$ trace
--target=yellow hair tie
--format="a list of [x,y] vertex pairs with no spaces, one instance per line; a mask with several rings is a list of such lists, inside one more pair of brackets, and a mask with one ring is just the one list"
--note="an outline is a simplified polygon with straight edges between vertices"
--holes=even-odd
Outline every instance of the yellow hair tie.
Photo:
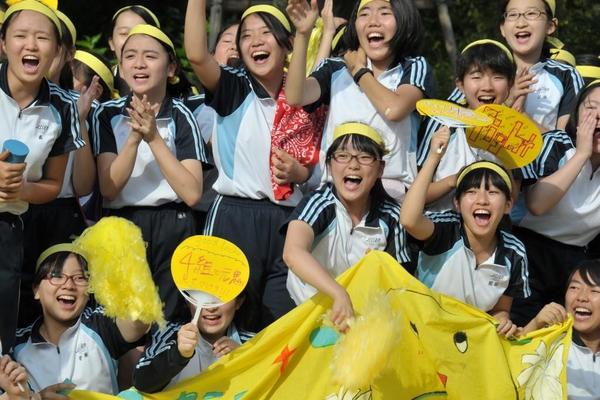
[[499,48],[504,52],[505,52],[509,59],[513,62],[515,61],[511,52],[506,46],[499,42],[495,40],[487,39],[482,39],[473,42],[467,45],[461,52],[461,54],[464,54],[467,50],[471,48],[479,45],[490,44],[495,46]]
[[556,14],[556,0],[545,0],[546,4],[547,3],[551,10],[552,16],[550,17],[554,17]]
[[42,263],[50,256],[57,253],[62,252],[74,253],[80,255],[86,259],[86,255],[82,249],[78,247],[71,243],[61,243],[50,247],[43,252],[38,258],[36,264],[36,273],[38,270]]
[[[358,11],[359,11],[367,4],[375,0],[361,0],[360,5],[359,3]],[[389,3],[391,1],[389,0],[382,0]]]
[[486,161],[479,161],[471,164],[464,168],[460,173],[457,179],[456,187],[458,187],[467,174],[472,171],[479,169],[488,169],[493,171],[497,173],[505,183],[509,189],[510,192],[512,192],[512,182],[509,176],[505,170],[500,166],[492,162]]
[[173,54],[176,54],[174,45],[170,38],[162,31],[158,28],[154,26],[147,24],[140,24],[133,27],[130,31],[127,38],[128,38],[136,34],[142,34],[150,36],[156,39],[165,44],[172,50]]
[[581,76],[585,78],[600,79],[600,67],[594,66],[584,65],[580,65],[582,66],[576,66],[577,71],[579,72]]
[[291,26],[289,21],[283,12],[274,6],[265,4],[260,4],[262,5],[257,5],[249,7],[242,15],[241,20],[245,19],[245,18],[251,14],[263,12],[269,14],[273,16],[283,25],[286,30],[290,33],[292,32]]
[[37,12],[49,18],[56,27],[60,38],[62,37],[61,23],[58,17],[53,9],[41,2],[36,0],[23,0],[12,5],[6,10],[3,21],[4,22],[14,13],[18,11],[25,11],[23,10],[33,11]]
[[73,58],[81,62],[93,70],[94,73],[99,76],[106,85],[111,92],[114,91],[114,78],[110,69],[98,58],[92,54],[81,50],[77,50]]
[[339,138],[346,135],[351,135],[355,134],[367,137],[373,141],[380,146],[385,148],[385,144],[383,139],[379,133],[373,128],[363,123],[355,122],[350,122],[348,123],[340,124],[335,128],[333,138],[334,141]]
[[150,16],[154,22],[156,27],[160,28],[160,23],[156,15],[149,9],[148,8],[141,5],[129,5],[131,6],[127,6],[123,7],[116,11],[112,18],[113,23],[119,15],[123,12],[128,10],[134,7],[137,7],[142,9],[146,11]]
[[549,58],[559,61],[563,61],[574,67],[576,66],[576,60],[573,54],[566,50],[559,48],[551,48],[550,51],[551,57]]
[[334,50],[337,46],[339,42],[343,36],[346,30],[346,26],[344,26],[337,32],[332,41],[331,49]]
[[71,36],[74,45],[77,40],[77,32],[75,27],[73,23],[69,17],[65,14],[59,10],[55,10],[56,14],[59,19],[64,23],[68,30]]

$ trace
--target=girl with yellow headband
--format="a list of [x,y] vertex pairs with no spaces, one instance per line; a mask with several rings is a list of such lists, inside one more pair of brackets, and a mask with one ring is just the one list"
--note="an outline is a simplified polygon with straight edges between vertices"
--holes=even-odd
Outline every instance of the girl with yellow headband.
[[248,296],[240,312],[254,315],[252,330],[258,331],[292,308],[293,304],[285,288],[287,270],[281,261],[283,238],[279,233],[279,228],[302,198],[301,186],[309,177],[309,165],[316,163],[325,110],[309,113],[303,109],[289,106],[284,95],[284,68],[291,45],[292,27],[285,14],[276,7],[264,4],[250,7],[243,14],[236,39],[243,66],[236,68],[220,65],[207,49],[205,0],[189,0],[186,13],[185,32],[185,47],[188,58],[197,76],[205,88],[207,104],[218,113],[216,130],[212,137],[213,154],[219,175],[213,187],[218,195],[209,213],[205,227],[205,234],[223,237],[241,248],[250,261],[250,281],[248,285]]
[[336,277],[355,264],[370,250],[384,250],[403,264],[409,261],[404,230],[399,224],[400,206],[385,192],[381,180],[385,164],[383,160],[386,151],[382,137],[375,129],[360,123],[346,123],[338,126],[334,135],[334,140],[327,152],[326,164],[333,180],[304,198],[291,215],[283,229],[287,231],[283,257],[290,270],[288,274],[287,287],[294,301],[299,305],[314,295],[318,290],[327,294],[333,301],[331,320],[339,329],[346,330],[348,319],[354,315],[352,303],[346,290],[335,281]]
[[[0,290],[3,294],[0,298],[0,335],[4,352],[9,352],[14,342],[14,332],[17,322],[19,285],[23,259],[23,224],[20,216],[27,210],[29,203],[40,204],[54,200],[60,191],[69,152],[85,145],[79,136],[79,124],[75,102],[45,78],[59,45],[60,37],[60,22],[53,10],[35,0],[25,0],[12,6],[7,10],[0,34],[1,43],[8,61],[0,66],[0,99],[2,111],[0,141],[6,149],[0,153],[0,230],[2,258],[0,262]],[[16,139],[27,146],[10,147],[8,139]]]
[[522,243],[513,235],[501,226],[502,219],[507,218],[512,205],[511,195],[512,181],[506,170],[497,164],[487,161],[478,161],[467,166],[458,174],[454,202],[457,211],[450,211],[423,214],[428,186],[448,144],[449,138],[449,129],[445,127],[433,136],[429,156],[407,194],[401,210],[401,223],[409,234],[420,243],[416,276],[428,287],[454,297],[487,312],[499,321],[497,333],[510,337],[516,333],[517,326],[511,322],[510,313],[513,299],[529,296],[527,257]]
[[581,90],[583,83],[577,71],[572,67],[551,59],[546,39],[556,31],[558,24],[556,16],[556,0],[504,0],[502,4],[503,17],[500,26],[501,33],[511,49],[514,55],[519,77],[527,81],[532,91],[519,104],[524,112],[543,127],[542,131],[565,128],[570,114],[575,106],[577,94]]
[[320,169],[314,173],[317,179],[327,180],[324,163],[325,154],[332,141],[333,133],[336,126],[348,120],[357,120],[369,124],[381,133],[390,152],[385,158],[386,166],[383,178],[384,186],[394,198],[401,199],[416,175],[416,135],[412,134],[418,129],[419,121],[413,114],[417,101],[432,94],[432,71],[423,57],[418,56],[423,30],[421,18],[412,0],[364,0],[356,3],[344,37],[349,48],[343,59],[328,59],[306,78],[306,57],[308,38],[318,14],[316,0],[309,5],[305,0],[289,0],[288,11],[296,28],[294,51],[290,66],[286,93],[291,104],[298,106],[316,106],[325,104],[330,107],[321,145]]
[[144,239],[148,243],[147,254],[152,273],[165,306],[165,317],[170,320],[189,319],[185,303],[174,284],[170,270],[171,256],[177,245],[186,238],[196,233],[196,225],[191,208],[199,201],[202,193],[202,163],[206,161],[203,142],[197,124],[191,111],[177,98],[169,92],[169,79],[175,76],[177,69],[177,61],[173,44],[166,34],[154,26],[144,24],[133,27],[123,45],[120,66],[123,77],[133,92],[128,96],[104,103],[95,112],[93,118],[93,131],[94,147],[97,157],[99,187],[104,200],[104,214],[124,217],[141,227]]
[[522,306],[521,317],[527,322],[546,304],[552,302],[562,304],[564,291],[567,280],[574,267],[585,258],[589,258],[599,249],[591,247],[591,242],[600,232],[600,81],[595,81],[586,87],[579,96],[576,109],[571,115],[566,132],[557,130],[545,133],[543,147],[538,158],[530,165],[522,169],[525,205],[513,219],[516,234],[526,245],[530,262],[530,272],[533,294]]
[[141,24],[148,24],[160,29],[160,23],[157,17],[151,10],[144,6],[140,5],[131,5],[118,9],[112,17],[112,27],[109,36],[108,43],[111,50],[114,54],[117,62],[113,70],[115,82],[115,87],[120,96],[124,96],[130,93],[130,89],[120,74],[119,67],[121,60],[122,47],[131,29],[135,26]]

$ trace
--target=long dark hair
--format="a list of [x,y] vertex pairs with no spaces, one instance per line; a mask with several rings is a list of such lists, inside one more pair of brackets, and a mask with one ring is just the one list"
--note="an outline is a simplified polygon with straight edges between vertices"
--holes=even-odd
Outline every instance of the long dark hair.
[[[262,12],[253,13],[260,17],[269,29],[273,35],[278,45],[283,49],[288,51],[292,51],[293,47],[291,39],[292,39],[292,33],[288,32],[281,22],[277,18],[272,15],[268,13]],[[242,28],[243,23],[245,19],[240,21],[240,26],[237,33],[236,38],[236,45],[239,50],[240,48],[240,44]]]
[[483,43],[469,48],[459,55],[456,68],[458,80],[463,81],[466,75],[474,68],[482,72],[488,69],[504,76],[508,79],[510,86],[514,82],[516,71],[516,67],[514,61],[509,58],[508,54],[496,45],[489,43]]
[[578,264],[578,265],[571,273],[567,281],[567,288],[570,283],[575,273],[579,272],[582,279],[586,285],[593,286],[600,286],[600,259],[595,259],[593,260],[585,260]]
[[[498,188],[505,195],[507,200],[511,200],[511,190],[502,177],[496,172],[491,169],[485,168],[478,168],[468,172],[457,186],[455,192],[455,199],[458,201],[465,192],[471,189],[480,187],[482,180],[484,181],[486,191],[492,185]],[[508,174],[504,168],[498,165],[501,168]]]

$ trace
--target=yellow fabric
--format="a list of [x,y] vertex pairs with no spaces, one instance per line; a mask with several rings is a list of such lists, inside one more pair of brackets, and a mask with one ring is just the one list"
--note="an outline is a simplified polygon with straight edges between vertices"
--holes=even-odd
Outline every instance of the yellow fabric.
[[547,36],[546,38],[546,42],[550,44],[553,47],[557,49],[563,49],[565,45],[560,39],[554,36]]
[[[359,11],[367,4],[375,0],[361,0],[361,1],[358,8]],[[382,1],[390,2],[390,0],[384,0]]]
[[154,22],[156,27],[160,28],[160,23],[156,15],[149,9],[148,8],[138,4],[139,5],[132,5],[123,7],[116,11],[112,18],[113,23],[114,22],[120,13],[129,9],[130,9],[135,6],[145,10],[150,16]]
[[461,54],[465,52],[467,50],[477,45],[490,44],[494,45],[501,49],[504,53],[505,52],[509,59],[514,62],[514,60],[513,56],[511,52],[506,46],[499,42],[494,40],[488,39],[482,39],[473,42],[469,44],[462,50]]
[[600,67],[594,66],[585,65],[581,65],[576,67],[577,70],[583,78],[600,79]]
[[[37,0],[54,10],[58,10],[58,0]],[[23,0],[6,0],[5,2],[7,6],[11,6]]]
[[340,137],[347,135],[357,134],[368,137],[380,146],[385,147],[384,141],[380,134],[373,128],[365,124],[356,122],[351,122],[347,123],[341,124],[335,128],[333,138],[334,141]]
[[[571,340],[571,319],[562,325],[534,332],[517,341],[509,341],[496,335],[496,320],[487,314],[454,299],[431,291],[398,265],[392,257],[383,252],[371,251],[362,261],[339,277],[337,281],[349,291],[356,313],[368,318],[366,306],[373,293],[383,293],[399,320],[399,345],[388,355],[389,368],[379,368],[380,375],[368,386],[355,391],[346,390],[332,379],[332,359],[337,347],[338,334],[323,322],[323,315],[333,304],[324,294],[318,294],[262,331],[253,339],[212,365],[198,377],[187,380],[166,391],[144,396],[131,390],[120,396],[127,399],[179,400],[190,399],[306,400],[455,399],[566,399],[566,361]],[[368,331],[357,351],[368,359],[384,328]],[[115,400],[113,396],[75,390],[69,395],[72,400]]]
[[342,38],[346,30],[346,26],[345,26],[341,29],[340,29],[334,37],[332,41],[331,48],[332,52],[335,49]]
[[163,31],[156,27],[148,24],[140,24],[133,27],[128,34],[128,38],[136,34],[142,34],[150,36],[169,46],[173,53],[176,54],[174,45],[170,38],[166,35]]
[[96,75],[104,82],[112,93],[114,90],[114,77],[111,71],[102,61],[92,54],[88,52],[80,50],[77,50],[74,56],[74,59],[78,60],[93,70]]
[[55,12],[55,9],[51,8],[46,4],[36,0],[25,0],[16,2],[9,7],[5,12],[3,22],[7,20],[14,12],[26,10],[33,11],[40,13],[48,17],[51,21],[56,27],[58,31],[60,37],[62,37],[62,33],[61,24],[59,19]]
[[509,176],[503,168],[496,164],[492,162],[486,161],[479,161],[475,162],[464,168],[458,176],[456,185],[459,186],[462,181],[467,174],[472,171],[478,169],[489,169],[497,173],[502,179],[506,184],[512,193],[512,182]]
[[598,80],[595,80],[591,82],[587,85],[586,84],[586,88],[589,88],[596,85],[600,85],[600,79],[596,79]]
[[570,52],[564,49],[557,48],[553,48],[549,50],[551,55],[550,58],[552,59],[565,62],[574,67],[576,66],[576,60],[574,55]]
[[68,30],[72,38],[73,43],[74,45],[77,40],[77,32],[75,27],[73,23],[69,17],[65,14],[59,10],[55,10],[56,14],[59,19],[64,23]]
[[552,17],[554,17],[556,14],[556,0],[545,0],[547,4],[548,4],[550,8],[552,13]]
[[315,26],[312,31],[310,36],[307,50],[306,63],[306,71],[307,77],[311,73],[315,65],[322,37],[324,24],[322,18],[319,17],[315,23]]
[[42,263],[50,256],[57,253],[62,252],[76,253],[86,258],[85,252],[80,248],[71,243],[61,243],[50,247],[43,252],[38,258],[36,264],[36,273]]
[[291,26],[289,21],[283,12],[276,7],[271,5],[265,4],[260,4],[262,5],[257,5],[249,7],[242,15],[241,20],[245,19],[245,18],[251,14],[262,12],[269,14],[275,17],[284,27],[288,32],[292,32]]

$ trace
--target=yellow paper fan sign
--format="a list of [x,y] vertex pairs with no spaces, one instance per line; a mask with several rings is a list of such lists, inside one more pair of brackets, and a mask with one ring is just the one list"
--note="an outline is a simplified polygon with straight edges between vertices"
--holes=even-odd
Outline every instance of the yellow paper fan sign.
[[234,244],[224,239],[216,237],[197,235],[184,240],[176,249],[171,259],[171,270],[174,281],[181,292],[199,292],[208,294],[217,298],[220,302],[225,303],[235,299],[245,287],[249,278],[249,263],[243,252]]
[[542,134],[536,124],[525,115],[506,106],[493,104],[480,106],[477,111],[484,113],[494,120],[489,126],[471,128],[466,130],[467,140],[470,146],[488,151],[500,160],[506,168],[513,169],[527,165],[536,159],[542,149],[543,141]]
[[492,119],[485,114],[459,105],[448,101],[432,99],[421,99],[416,104],[416,109],[421,115],[428,116],[450,127],[463,127],[486,126],[492,123]]

